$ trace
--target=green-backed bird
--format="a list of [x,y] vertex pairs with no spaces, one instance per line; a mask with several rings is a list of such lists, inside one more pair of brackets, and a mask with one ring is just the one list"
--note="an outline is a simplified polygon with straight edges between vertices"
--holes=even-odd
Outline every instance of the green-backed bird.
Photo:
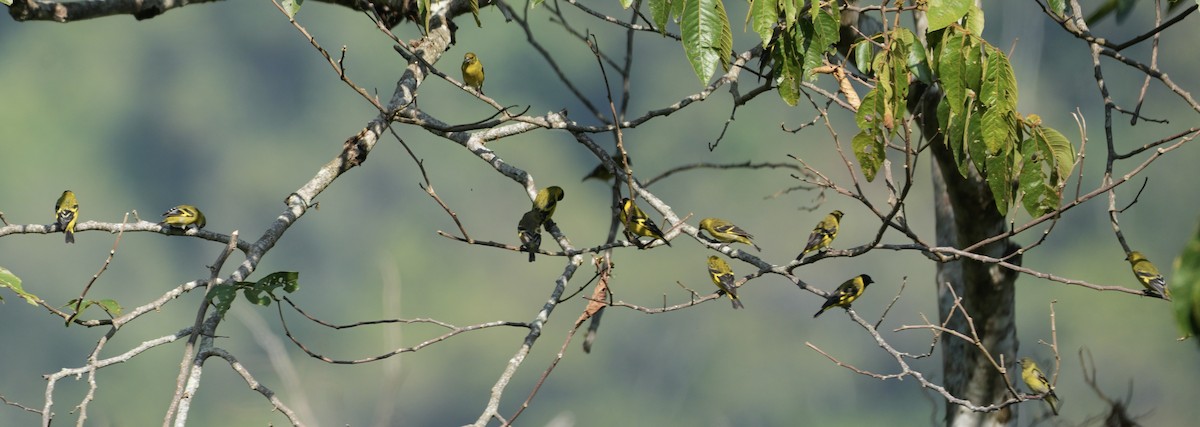
[[1149,261],[1143,254],[1137,251],[1132,251],[1127,255],[1126,260],[1130,262],[1134,274],[1147,290],[1155,292],[1166,299],[1171,300],[1171,295],[1163,277],[1156,266]]
[[[603,162],[592,169],[593,170],[583,177],[581,181],[586,181],[589,179],[595,179],[606,182],[614,177],[613,172],[608,169]],[[619,153],[615,153],[610,157],[612,157],[618,168],[623,168]],[[630,166],[632,166],[632,160],[630,157],[628,160]]]
[[1027,387],[1034,393],[1041,395],[1044,394],[1044,399],[1049,405],[1054,415],[1058,415],[1058,399],[1055,393],[1046,377],[1031,358],[1024,357],[1019,360],[1022,367],[1022,378]]
[[529,253],[528,262],[535,261],[535,254],[539,250],[542,239],[540,229],[542,221],[540,212],[536,209],[532,209],[523,215],[519,222],[517,227],[518,233],[518,237],[521,243],[521,250]]
[[700,223],[700,228],[707,231],[713,238],[721,242],[727,243],[738,242],[753,246],[756,250],[761,251],[761,248],[756,245],[752,240],[754,236],[737,226],[725,220],[717,218],[705,218]]
[[543,224],[552,217],[555,211],[557,202],[563,200],[565,194],[562,188],[557,186],[550,186],[542,189],[537,193],[532,204],[532,209],[538,211],[541,215],[540,224]]
[[725,293],[731,300],[733,309],[745,308],[743,304],[736,293],[735,276],[729,265],[723,260],[716,256],[708,256],[708,270],[715,285]]
[[65,190],[55,203],[55,218],[60,230],[64,231],[66,243],[75,243],[74,231],[78,216],[78,203],[75,194],[69,190]]
[[841,307],[849,309],[852,302],[862,295],[868,285],[874,283],[871,277],[865,274],[861,274],[841,284],[834,292],[829,295],[819,311],[815,313],[813,317],[816,318],[828,309],[832,307]]
[[807,253],[814,250],[819,251],[827,248],[838,234],[840,220],[844,214],[839,210],[835,210],[830,213],[820,222],[816,226],[810,234],[805,247],[798,259]]
[[194,206],[185,204],[176,206],[171,208],[162,214],[164,218],[161,224],[185,230],[192,228],[199,229],[205,227],[206,223],[205,217],[199,209]]
[[660,239],[669,246],[671,245],[662,232],[630,198],[624,198],[621,203],[619,218],[624,225],[627,233],[633,234],[632,240],[640,247],[644,247],[640,242],[639,237],[651,237],[656,239]]

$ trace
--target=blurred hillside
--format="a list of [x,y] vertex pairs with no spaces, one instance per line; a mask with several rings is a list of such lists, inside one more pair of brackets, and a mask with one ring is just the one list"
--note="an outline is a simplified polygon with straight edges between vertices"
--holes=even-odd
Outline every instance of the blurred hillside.
[[[375,116],[375,109],[336,78],[329,65],[268,1],[186,6],[144,22],[118,17],[61,25],[0,19],[1,140],[0,211],[13,225],[50,223],[55,199],[66,188],[78,193],[82,220],[118,222],[129,212],[151,221],[178,203],[196,204],[208,215],[208,229],[255,240],[284,209],[283,200],[340,151],[342,142]],[[609,308],[591,355],[574,343],[519,424],[730,426],[937,424],[944,401],[909,381],[879,381],[836,367],[805,341],[862,369],[894,374],[896,364],[838,310],[811,320],[822,300],[770,275],[740,290],[747,309],[733,312],[724,300],[660,316]],[[291,297],[305,309],[334,324],[385,318],[431,317],[458,325],[500,320],[529,321],[549,295],[564,259],[544,256],[530,265],[523,254],[448,240],[435,231],[458,232],[452,220],[418,186],[422,175],[399,142],[382,141],[363,165],[340,178],[264,259],[253,279],[279,270],[300,271],[301,291]],[[286,341],[275,310],[238,302],[216,341],[315,425],[458,425],[473,421],[526,330],[500,329],[473,333],[378,363],[352,366],[319,363]],[[1164,302],[1021,277],[1017,305],[1022,353],[1048,360],[1049,306],[1054,301],[1063,368],[1057,382],[1065,422],[1079,423],[1105,408],[1082,380],[1077,351],[1092,349],[1106,393],[1123,398],[1132,380],[1132,411],[1147,425],[1189,425],[1200,416],[1191,401],[1200,379],[1195,342],[1178,342],[1174,322]],[[794,154],[842,183],[850,178],[822,125],[784,134],[817,115],[806,103],[791,109],[770,92],[742,108],[715,152],[707,149],[730,115],[731,102],[724,88],[707,101],[623,134],[642,178],[692,162],[790,162]],[[813,224],[833,208],[847,212],[838,248],[869,242],[879,225],[861,205],[849,199],[804,190],[770,197],[799,183],[784,170],[682,172],[652,186],[680,215],[727,217],[757,235],[764,259],[781,265],[796,255]],[[988,3],[986,39],[1011,54],[1021,91],[1020,113],[1035,114],[1079,144],[1072,112],[1080,110],[1090,126],[1083,191],[1098,187],[1104,154],[1103,115],[1086,43],[1065,37],[1033,4]],[[512,228],[529,203],[521,188],[457,145],[409,127],[396,130],[423,160],[438,194],[457,212],[473,238],[517,244]],[[0,396],[40,409],[46,374],[82,364],[105,329],[72,327],[0,290]],[[575,120],[593,122],[524,39],[493,7],[483,9],[483,29],[460,22],[456,46],[435,66],[455,77],[462,52],[477,51],[489,70],[485,91],[505,105],[530,105],[530,115],[567,108]],[[937,317],[932,264],[915,253],[878,250],[861,257],[828,259],[797,271],[806,281],[827,291],[854,274],[869,273],[877,282],[854,309],[874,321],[904,283],[906,290],[879,329],[904,352],[928,352],[929,334],[890,330]],[[531,172],[539,186],[560,185],[567,191],[554,219],[578,248],[602,244],[610,222],[608,186],[578,180],[595,165],[585,148],[561,133],[532,132],[489,144],[502,158]],[[136,307],[185,281],[205,278],[222,245],[193,238],[131,233],[122,237],[115,259],[88,295]],[[1187,145],[1154,164],[1139,203],[1123,214],[1121,226],[1133,245],[1166,270],[1197,224],[1196,148]],[[1045,243],[1023,259],[1029,268],[1100,284],[1137,287],[1110,228],[1103,196],[1066,213]],[[73,299],[106,259],[116,236],[93,231],[78,234],[78,244],[64,247],[61,235],[16,235],[0,238],[0,264],[21,277],[27,290],[55,303]],[[132,426],[160,424],[174,388],[182,347],[171,344],[98,374],[98,399],[89,408],[89,426]],[[703,264],[709,252],[683,238],[673,248],[616,251],[615,297],[649,307],[687,300],[676,281],[701,292],[713,291]],[[343,8],[311,2],[298,19],[331,53],[346,45],[346,67],[356,84],[390,95],[404,63],[366,17]],[[662,107],[701,89],[678,44],[668,38],[638,37],[631,116]],[[191,416],[192,426],[279,424],[285,421],[222,363],[211,360]],[[289,327],[311,348],[332,358],[357,359],[420,343],[444,331],[420,324],[336,331],[312,325],[289,311]],[[605,102],[603,83],[587,45],[565,36],[541,6],[528,13],[540,39],[596,104]],[[503,400],[509,415],[537,381],[586,302],[578,297],[560,306]],[[106,348],[103,358],[191,325],[201,294],[193,291],[148,320],[130,323]],[[421,88],[420,107],[448,123],[471,123],[492,112],[446,82],[431,77]],[[1190,49],[1200,30],[1181,26],[1163,34],[1159,65],[1187,88],[1197,88],[1198,57]],[[909,222],[932,237],[929,162],[922,161],[908,205]],[[1141,114],[1178,123],[1196,122],[1194,115],[1153,83]],[[1122,115],[1114,140],[1125,150],[1177,131],[1145,122],[1131,128]],[[1138,74],[1110,65],[1105,76],[1118,103],[1133,105],[1143,82]],[[1148,6],[1120,24],[1109,20],[1092,30],[1121,41],[1153,25]],[[87,389],[86,381],[65,381],[55,393],[55,411],[63,424]],[[617,53],[625,34],[572,9],[567,15],[599,34],[600,46]],[[737,52],[753,46],[755,36],[736,29],[746,6],[729,3]],[[0,425],[34,425],[37,416],[5,405]],[[845,149],[853,132],[852,116],[831,108]],[[939,374],[940,350],[913,367]],[[1024,403],[1019,424],[1027,425],[1042,407]],[[567,289],[584,285],[593,271],[585,264]],[[1140,182],[1119,188],[1122,204],[1132,199]],[[395,29],[401,40],[420,37],[411,25]],[[270,355],[277,339],[292,366]],[[302,373],[298,383],[285,382],[289,369]],[[1148,45],[1126,52],[1144,60]],[[612,1],[601,10],[624,16]],[[701,186],[722,191],[714,201]],[[266,336],[252,332],[265,320]],[[610,135],[594,136],[610,148]],[[884,241],[904,241],[893,231]]]

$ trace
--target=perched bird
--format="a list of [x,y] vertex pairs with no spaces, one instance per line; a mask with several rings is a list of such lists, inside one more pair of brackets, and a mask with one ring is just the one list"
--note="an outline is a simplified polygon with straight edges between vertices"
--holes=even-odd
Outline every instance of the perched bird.
[[597,165],[594,169],[582,178],[581,182],[590,179],[596,179],[602,181],[607,181],[613,178],[613,173],[607,169],[603,163]]
[[666,239],[662,232],[630,198],[624,198],[621,203],[621,207],[619,219],[624,224],[626,231],[634,236],[632,239],[639,247],[643,247],[638,236],[650,237],[663,240],[666,245],[671,246],[670,242]]
[[827,248],[836,236],[839,229],[839,222],[844,214],[839,210],[834,210],[825,217],[812,231],[809,236],[806,246],[798,258],[811,251],[815,250],[819,251]]
[[1125,259],[1130,262],[1134,274],[1147,290],[1155,292],[1169,300],[1171,299],[1171,295],[1163,277],[1155,265],[1150,262],[1143,254],[1137,251],[1131,251]]
[[750,245],[761,252],[761,248],[751,241],[755,237],[737,226],[725,220],[717,218],[705,218],[700,223],[700,228],[707,231],[712,237],[721,242],[727,243],[738,242]]
[[179,228],[185,230],[193,227],[197,229],[203,228],[206,224],[206,219],[200,210],[194,206],[190,205],[178,205],[163,213],[164,220],[160,224],[164,226]]
[[[583,177],[581,181],[585,181],[589,179],[595,179],[606,182],[614,177],[614,173],[604,166],[606,165],[602,163],[596,166],[590,173]],[[621,157],[618,152],[611,156],[613,158],[618,168],[622,168]],[[632,160],[631,157],[628,161],[630,166],[632,166]]]
[[518,237],[521,243],[521,251],[529,251],[529,262],[535,261],[535,254],[539,250],[541,242],[541,234],[540,229],[542,221],[542,216],[538,210],[534,209],[525,213],[520,220],[517,227],[518,233]]
[[724,260],[716,256],[708,256],[708,270],[715,285],[725,293],[731,300],[733,309],[744,308],[743,304],[737,295],[735,283],[735,276],[731,268]]
[[56,222],[65,235],[65,243],[75,243],[74,233],[76,224],[78,217],[78,203],[75,194],[69,190],[65,190],[56,202],[55,206]]
[[1044,400],[1049,404],[1054,415],[1058,415],[1058,399],[1049,382],[1033,360],[1028,357],[1024,357],[1019,360],[1022,367],[1022,378],[1027,387],[1034,393],[1041,395],[1045,393]]
[[483,95],[482,89],[485,77],[483,65],[474,52],[468,52],[464,55],[464,59],[461,67],[462,75],[465,85],[473,88]]
[[550,186],[542,189],[537,193],[532,205],[532,209],[538,211],[541,216],[539,224],[543,224],[551,218],[555,210],[557,202],[563,200],[564,196],[564,192],[562,188],[557,186]]
[[815,313],[813,317],[816,318],[828,309],[836,306],[848,309],[853,301],[854,301],[862,295],[868,285],[874,283],[871,277],[865,274],[861,274],[840,285],[834,292],[829,295],[819,311]]

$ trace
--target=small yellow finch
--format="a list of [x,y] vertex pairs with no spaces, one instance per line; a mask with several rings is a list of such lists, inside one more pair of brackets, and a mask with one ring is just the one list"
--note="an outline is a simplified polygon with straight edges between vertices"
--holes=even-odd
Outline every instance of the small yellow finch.
[[[606,182],[616,176],[607,168],[604,163],[600,163],[580,181],[586,181],[589,179],[595,179]],[[616,163],[616,167],[620,168],[624,167],[622,165],[620,153],[618,152],[611,156]],[[630,166],[632,166],[632,160],[630,157],[628,160]]]
[[1022,367],[1022,378],[1027,387],[1034,393],[1041,395],[1044,394],[1044,399],[1049,405],[1054,415],[1058,415],[1058,399],[1049,382],[1033,360],[1028,357],[1024,357],[1019,360]]
[[557,202],[563,200],[565,194],[562,188],[557,186],[550,186],[540,190],[536,195],[532,205],[532,209],[538,211],[541,215],[539,224],[543,224],[551,218],[555,211]]
[[721,242],[727,243],[738,242],[750,245],[761,252],[761,248],[751,241],[755,237],[737,226],[725,220],[717,218],[705,218],[700,223],[700,228],[706,231],[715,239]]
[[835,210],[830,213],[814,228],[810,234],[804,249],[798,258],[811,251],[815,250],[819,251],[827,248],[837,235],[839,228],[839,221],[843,217],[843,213],[839,210]]
[[870,284],[874,283],[871,277],[865,274],[861,274],[840,285],[834,292],[829,295],[819,311],[815,313],[813,317],[816,318],[828,309],[832,307],[841,307],[849,309],[851,304],[864,293],[866,287]]
[[708,256],[708,270],[715,285],[720,289],[730,298],[734,309],[744,308],[743,304],[736,293],[735,276],[729,265],[723,260],[716,256]]
[[64,231],[66,243],[75,243],[74,231],[78,216],[78,203],[75,194],[69,190],[65,190],[55,204],[55,218],[60,230]]
[[191,228],[199,229],[205,227],[206,219],[200,210],[194,206],[185,204],[176,206],[163,213],[164,220],[160,224],[185,230]]
[[1171,299],[1171,295],[1163,277],[1156,266],[1149,261],[1143,254],[1137,251],[1132,251],[1127,255],[1126,260],[1130,262],[1134,274],[1147,290],[1155,292],[1169,301]]
[[624,198],[621,203],[621,208],[619,218],[624,225],[627,233],[632,234],[631,240],[641,248],[645,248],[638,237],[651,237],[655,239],[660,239],[669,246],[671,246],[670,242],[666,239],[662,232],[630,198]]
[[482,88],[484,83],[485,75],[483,65],[474,52],[467,52],[461,65],[462,75],[465,85],[473,88],[481,94],[483,94]]
[[521,251],[529,251],[529,262],[535,261],[535,254],[539,250],[542,238],[540,229],[542,221],[540,211],[533,209],[524,214],[517,225],[518,237],[521,243]]

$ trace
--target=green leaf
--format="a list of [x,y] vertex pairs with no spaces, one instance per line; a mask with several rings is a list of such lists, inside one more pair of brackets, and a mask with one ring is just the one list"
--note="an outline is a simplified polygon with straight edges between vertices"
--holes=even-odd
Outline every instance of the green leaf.
[[909,52],[913,47],[901,37],[889,37],[887,46],[878,65],[877,72],[878,83],[876,87],[884,90],[883,105],[883,126],[889,137],[895,136],[901,127],[896,124],[897,116],[903,115],[907,105],[908,99],[910,75],[909,60]]
[[779,5],[778,0],[750,0],[750,7],[747,15],[746,24],[760,36],[764,46],[770,42],[774,26],[779,18]]
[[298,289],[298,272],[275,272],[261,279],[257,282],[239,282],[238,285],[245,288],[243,293],[247,300],[254,304],[265,306],[269,306],[277,289],[282,289],[286,292],[291,293]]
[[669,4],[670,6],[670,11],[671,15],[675,17],[677,23],[683,15],[687,0],[670,0]]
[[281,0],[280,4],[285,12],[289,18],[294,18],[300,9],[303,2],[303,0]]
[[1021,188],[1026,194],[1021,200],[1031,215],[1040,216],[1058,207],[1061,202],[1062,190],[1074,166],[1074,150],[1069,140],[1055,129],[1040,126],[1040,119],[1032,115],[1023,122],[1028,126],[1029,138],[1022,142],[1021,147],[1022,162],[1021,167]]
[[909,47],[907,59],[906,63],[911,73],[915,75],[917,79],[927,84],[932,84],[933,80],[933,75],[926,54],[925,47],[921,45],[919,41],[912,32],[905,28],[899,27],[893,31],[893,35],[894,39],[902,41]]
[[1169,291],[1172,296],[1172,304],[1179,329],[1186,337],[1200,335],[1200,226],[1198,226],[1191,239],[1178,258],[1174,261],[1174,271],[1168,283]]
[[986,54],[984,58],[985,63],[983,79],[980,92],[980,100],[986,108],[999,108],[1006,112],[1015,112],[1018,102],[1018,92],[1015,74],[1006,56],[999,50],[987,44],[984,49]]
[[963,81],[964,70],[963,51],[963,43],[965,38],[962,34],[952,31],[946,31],[943,36],[938,57],[938,71],[947,103],[952,113],[961,113],[966,96]]
[[944,28],[956,22],[964,16],[969,10],[974,2],[970,0],[928,0],[928,9],[927,16],[929,31],[932,31]]
[[623,9],[628,9],[632,6],[633,0],[619,0],[621,5]]
[[789,28],[781,28],[781,34],[777,42],[780,46],[772,51],[777,90],[782,100],[790,106],[796,106],[800,95],[800,90],[802,83],[803,71],[796,53],[795,35],[798,31],[796,25]]
[[954,162],[961,176],[966,177],[968,172],[967,164],[964,160],[964,147],[963,140],[964,124],[960,116],[950,112],[949,101],[943,98],[938,106],[937,113],[940,130],[943,134],[943,141],[951,150]]
[[99,305],[107,312],[111,315],[115,317],[120,316],[123,311],[122,307],[117,301],[110,299],[106,299],[95,302]]
[[855,155],[859,162],[864,175],[869,182],[874,180],[883,159],[882,151],[883,143],[878,139],[866,131],[861,131],[852,139],[852,145]]
[[[429,22],[431,17],[430,10],[430,0],[418,0],[418,15],[423,18],[423,30],[426,34],[429,29]],[[535,4],[530,7],[534,7],[539,0],[535,0]]]
[[885,157],[885,145],[884,132],[881,126],[881,108],[883,102],[880,98],[879,85],[866,94],[863,98],[856,116],[856,122],[861,131],[852,139],[852,148],[856,158],[859,162],[864,175],[868,181],[873,181]]
[[982,135],[981,114],[975,108],[975,104],[972,99],[968,101],[969,106],[967,112],[964,116],[964,123],[963,144],[966,148],[972,164],[981,174],[986,175],[986,160],[989,154],[986,144],[983,139]]
[[798,4],[804,0],[778,0],[778,9],[783,12],[784,26],[788,28],[792,27],[798,22],[799,10],[804,5]]
[[719,16],[720,34],[716,45],[711,48],[717,49],[721,64],[724,70],[728,71],[730,66],[733,53],[733,38],[730,24],[725,9],[721,0],[713,0],[714,7]]
[[207,294],[207,298],[216,308],[218,315],[223,317],[231,307],[232,303],[236,300],[238,287],[237,284],[225,284],[214,286]]
[[298,272],[285,272],[274,272],[255,282],[239,282],[213,287],[208,294],[208,298],[217,308],[219,314],[223,317],[237,297],[237,293],[240,289],[247,300],[256,305],[269,306],[274,298],[275,291],[281,289],[288,293],[292,293],[298,290]]
[[[12,0],[0,0],[0,4],[4,4],[8,6],[11,6],[12,4]],[[0,300],[2,300],[1,298]]]
[[990,108],[983,111],[980,123],[982,127],[981,132],[988,154],[994,154],[1002,150],[1007,151],[1016,145],[1015,130],[1016,122],[1011,113],[998,108]]
[[732,48],[732,34],[725,10],[720,0],[683,0],[684,6],[680,26],[686,55],[701,83],[707,83],[715,71],[717,64],[727,67]]
[[116,317],[120,315],[123,310],[119,303],[111,299],[107,299],[99,301],[91,300],[84,300],[81,302],[77,297],[66,302],[62,307],[74,309],[78,305],[78,310],[66,319],[65,326],[69,327],[73,321],[81,315],[85,311],[93,305],[97,305],[107,312],[112,317]]
[[860,71],[868,75],[872,74],[872,62],[871,58],[874,53],[874,44],[868,41],[864,40],[855,44],[854,51],[855,65]]
[[478,0],[469,0],[469,4],[474,20],[478,27],[482,27],[481,21],[479,15]]
[[1044,168],[1046,159],[1042,148],[1035,138],[1029,138],[1022,142],[1020,151],[1022,158],[1019,180],[1020,189],[1023,194],[1022,203],[1026,211],[1033,217],[1039,217],[1057,208],[1060,199],[1054,189],[1047,184]]
[[[1064,16],[1065,6],[1065,0],[1048,0],[1048,3],[1052,12],[1057,16],[1060,17]],[[1198,4],[1200,4],[1200,0],[1197,0]]]
[[1035,130],[1045,142],[1051,153],[1050,154],[1054,162],[1054,176],[1055,180],[1052,184],[1056,187],[1063,186],[1074,168],[1075,154],[1072,143],[1062,134],[1053,128],[1045,127],[1037,127]]
[[22,280],[10,271],[0,266],[0,288],[8,288],[21,297],[28,303],[36,306],[42,300],[35,295],[25,292],[22,287]]
[[[812,20],[810,25],[802,25],[801,29],[811,31],[806,39],[806,43],[800,44],[804,51],[804,63],[805,79],[814,81],[816,77],[812,70],[823,65],[825,56],[840,39],[840,21],[839,14],[836,9],[812,8],[810,14]],[[836,7],[836,1],[831,4]]]
[[[665,34],[667,22],[670,16],[672,9],[672,0],[649,0],[649,8],[651,13],[651,17],[655,25],[660,32]],[[674,3],[681,3],[681,1],[677,0]],[[539,3],[543,0],[537,0]]]
[[966,16],[965,25],[968,31],[976,37],[981,37],[985,24],[983,11],[972,2],[971,6]]
[[962,55],[963,65],[961,76],[964,90],[968,92],[966,96],[971,96],[972,91],[977,97],[982,88],[983,72],[984,68],[983,59],[983,46],[978,38],[968,35],[964,35]]
[[987,156],[987,169],[986,178],[998,210],[1001,215],[1007,215],[1008,209],[1012,199],[1012,158],[1009,151]]

